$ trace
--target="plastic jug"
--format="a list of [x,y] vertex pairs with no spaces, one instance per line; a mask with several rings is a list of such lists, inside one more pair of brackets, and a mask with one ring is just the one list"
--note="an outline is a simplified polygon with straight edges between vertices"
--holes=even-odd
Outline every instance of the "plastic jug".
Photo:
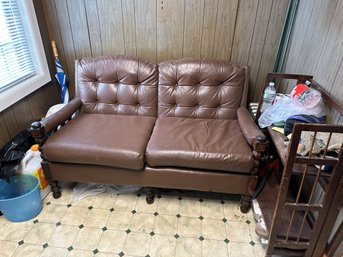
[[35,176],[39,179],[40,183],[41,199],[44,199],[50,191],[50,187],[47,180],[46,179],[43,171],[41,165],[42,160],[40,156],[39,148],[38,144],[36,144],[31,147],[31,149],[27,151],[19,166],[18,173],[25,174],[30,174]]

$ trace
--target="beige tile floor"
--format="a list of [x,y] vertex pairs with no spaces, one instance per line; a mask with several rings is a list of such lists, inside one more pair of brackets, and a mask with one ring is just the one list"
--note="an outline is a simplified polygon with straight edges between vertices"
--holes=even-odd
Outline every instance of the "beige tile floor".
[[146,205],[144,193],[114,195],[102,194],[84,199],[77,203],[72,203],[72,188],[63,188],[62,197],[56,200],[50,195],[44,200],[42,213],[30,221],[18,223],[9,223],[4,217],[0,217],[0,257],[11,256],[16,257],[23,256],[27,257],[36,256],[45,257],[49,256],[58,257],[62,256],[75,257],[91,256],[102,257],[127,256],[148,257],[186,257],[190,256],[199,257],[264,257],[265,250],[254,231],[255,222],[251,211],[247,214],[242,214],[239,210],[239,198],[231,195],[216,194],[185,191],[181,192],[160,193],[152,205]]

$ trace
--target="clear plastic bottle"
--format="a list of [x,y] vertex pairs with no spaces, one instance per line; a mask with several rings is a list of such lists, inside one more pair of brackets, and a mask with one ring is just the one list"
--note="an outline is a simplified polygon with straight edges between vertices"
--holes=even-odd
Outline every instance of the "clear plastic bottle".
[[276,91],[275,84],[274,82],[269,82],[269,84],[267,88],[265,90],[263,96],[263,100],[262,104],[261,111],[262,112],[266,111],[272,104],[274,100],[276,95]]
[[315,89],[311,88],[311,82],[307,80],[302,84],[298,84],[292,91],[291,94],[294,99],[295,99],[307,108],[309,109],[313,108],[318,105],[321,99],[321,93]]

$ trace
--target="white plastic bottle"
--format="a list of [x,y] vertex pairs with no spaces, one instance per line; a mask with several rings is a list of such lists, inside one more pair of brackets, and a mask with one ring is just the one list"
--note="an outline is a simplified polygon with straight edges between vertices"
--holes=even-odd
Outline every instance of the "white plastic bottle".
[[25,174],[30,174],[36,176],[40,181],[41,199],[44,199],[50,191],[50,187],[47,180],[46,179],[43,171],[41,165],[42,160],[40,156],[40,153],[38,149],[38,145],[37,144],[32,146],[30,150],[27,151],[19,166],[18,173]]
[[273,82],[269,82],[269,84],[267,88],[265,90],[263,96],[263,100],[261,110],[262,113],[268,109],[272,104],[275,98],[276,94],[275,83]]

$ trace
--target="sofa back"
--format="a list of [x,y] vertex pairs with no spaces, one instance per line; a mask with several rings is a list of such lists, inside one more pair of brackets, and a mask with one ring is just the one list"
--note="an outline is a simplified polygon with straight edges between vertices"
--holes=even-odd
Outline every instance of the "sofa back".
[[248,85],[248,71],[246,66],[236,65],[223,61],[184,59],[179,60],[166,61],[159,64],[158,99],[158,116],[196,118],[231,119],[237,119],[236,113],[238,108],[246,105]]
[[156,65],[150,62],[131,57],[117,56],[101,56],[103,57],[86,58],[76,61],[75,79],[76,81],[76,96],[80,97],[82,102],[81,112],[86,113],[97,113],[126,115],[149,116],[157,116],[157,87],[158,73]]

